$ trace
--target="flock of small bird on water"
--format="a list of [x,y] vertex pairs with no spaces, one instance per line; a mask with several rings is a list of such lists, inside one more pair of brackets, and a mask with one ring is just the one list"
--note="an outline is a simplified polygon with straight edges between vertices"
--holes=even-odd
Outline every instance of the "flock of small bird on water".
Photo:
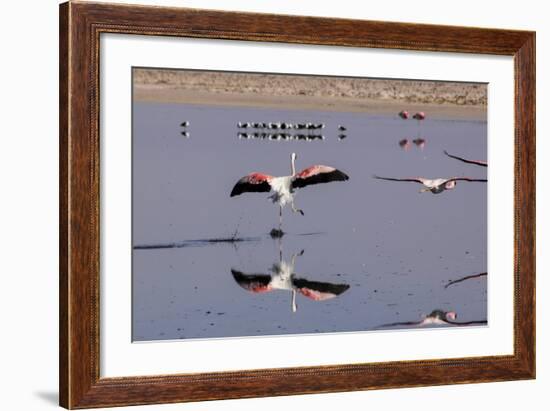
[[[301,123],[280,122],[244,122],[240,121],[236,123],[239,130],[237,135],[239,139],[252,140],[285,141],[308,141],[325,140],[325,135],[315,133],[326,128],[324,123],[300,122]],[[337,137],[340,142],[347,138],[347,128],[343,125],[338,125],[337,129],[338,133]],[[190,133],[187,128],[190,124],[189,121],[185,121],[180,124],[181,130],[180,134],[186,138],[190,138]],[[426,142],[424,138],[418,137],[411,141],[418,147],[423,149]],[[405,150],[410,149],[410,143],[408,139],[403,139],[399,141],[399,146]],[[411,116],[419,122],[425,119],[426,117],[424,112],[418,112]],[[405,120],[411,117],[409,112],[405,110],[398,113],[399,117]]]
[[[321,130],[325,129],[325,124],[308,122],[299,123],[279,122],[238,122],[237,126],[239,130],[238,135],[238,139],[253,140],[288,141],[308,141],[325,140],[325,135],[317,133]],[[337,129],[339,133],[338,140],[344,140],[347,136],[345,133],[347,129],[344,125],[339,125]]]
[[[289,141],[308,141],[325,140],[325,136],[317,133],[325,128],[325,123],[314,123],[308,122],[300,123],[278,122],[244,122],[238,121],[237,126],[239,131],[237,135],[239,139],[250,140]],[[338,134],[338,140],[343,140],[347,137],[346,132],[347,128],[342,125],[337,126]],[[179,124],[182,129],[181,135],[189,139],[190,134],[187,128],[189,124],[188,120]]]

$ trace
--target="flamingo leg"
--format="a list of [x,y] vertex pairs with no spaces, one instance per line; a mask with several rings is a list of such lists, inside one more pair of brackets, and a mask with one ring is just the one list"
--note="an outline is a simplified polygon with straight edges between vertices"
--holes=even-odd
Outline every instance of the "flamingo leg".
[[293,201],[291,203],[291,207],[294,213],[295,212],[299,212],[302,216],[305,215],[304,211],[300,209],[296,208],[296,207]]
[[279,209],[279,231],[282,232],[282,206],[280,206]]
[[298,255],[299,256],[303,255],[304,251],[303,249],[300,253],[293,254],[291,260],[291,264],[292,270],[294,270],[295,262],[295,261]]

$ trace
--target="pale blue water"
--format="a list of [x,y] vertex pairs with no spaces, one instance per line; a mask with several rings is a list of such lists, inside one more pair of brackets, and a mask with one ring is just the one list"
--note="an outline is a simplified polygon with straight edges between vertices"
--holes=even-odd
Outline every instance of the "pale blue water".
[[[448,280],[487,271],[487,184],[459,182],[455,189],[438,195],[419,193],[419,184],[374,180],[372,174],[393,177],[442,177],[463,176],[486,178],[488,169],[455,161],[443,155],[443,150],[471,159],[487,159],[487,124],[483,121],[430,119],[430,112],[419,128],[415,120],[402,120],[397,117],[364,113],[317,112],[172,104],[135,103],[133,143],[133,246],[180,244],[173,248],[133,249],[133,337],[134,341],[187,338],[200,338],[371,330],[390,322],[419,320],[434,309],[454,310],[461,321],[487,319],[487,278],[469,280],[445,289]],[[290,152],[298,153],[297,170],[317,163],[335,166],[350,175],[350,181],[304,187],[296,193],[296,206],[305,210],[305,217],[285,209],[283,229],[288,233],[280,241],[269,237],[268,232],[278,225],[278,210],[263,193],[251,193],[232,198],[228,196],[237,179],[255,170],[278,176],[290,174]],[[249,274],[271,274],[270,268],[281,260],[286,262],[304,250],[295,260],[295,276],[317,282],[349,286],[342,294],[324,301],[314,301],[299,293],[296,297],[296,313],[291,310],[291,291],[282,290],[256,294],[239,286],[231,270]],[[325,141],[250,141],[237,139],[237,121],[325,122]],[[398,147],[398,140],[420,136],[427,141],[423,151],[413,144],[407,152]],[[247,240],[233,243],[211,243],[200,241],[232,237]],[[179,123],[190,120],[189,138],[181,137]],[[337,124],[347,126],[347,139],[338,141]]]

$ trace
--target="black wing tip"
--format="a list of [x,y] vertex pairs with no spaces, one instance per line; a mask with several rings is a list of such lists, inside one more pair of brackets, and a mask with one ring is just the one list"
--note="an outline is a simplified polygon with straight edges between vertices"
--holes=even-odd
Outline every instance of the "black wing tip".
[[337,173],[336,174],[341,181],[345,181],[349,180],[349,175],[339,170],[336,170]]
[[242,194],[246,192],[267,192],[271,191],[271,187],[268,181],[264,181],[257,183],[251,183],[246,181],[247,176],[239,180],[233,188],[229,196],[232,197]]
[[488,325],[488,321],[486,320],[476,320],[472,321],[461,322],[451,321],[447,321],[448,324],[458,326],[481,325]]
[[334,169],[334,170],[328,173],[327,174],[327,175],[329,179],[328,181],[345,181],[349,180],[349,175],[338,169]]
[[231,273],[233,277],[239,284],[244,281],[246,280],[246,274],[241,271],[237,270],[238,269],[231,268]]
[[400,326],[409,326],[418,325],[418,322],[414,322],[412,321],[410,322],[398,322],[383,324],[376,327],[377,329],[384,328]]

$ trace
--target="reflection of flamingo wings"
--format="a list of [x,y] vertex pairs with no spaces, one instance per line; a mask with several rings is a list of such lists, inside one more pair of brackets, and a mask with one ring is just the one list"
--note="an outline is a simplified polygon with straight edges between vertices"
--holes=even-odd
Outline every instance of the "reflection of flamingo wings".
[[[325,282],[312,281],[301,278],[292,278],[290,282],[292,286],[288,288],[295,289],[303,295],[308,298],[315,301],[322,301],[334,298],[346,291],[351,287],[347,284],[337,284]],[[276,289],[286,289],[283,287],[274,287],[272,284],[273,276],[266,274],[247,274],[231,268],[231,272],[236,282],[245,290],[255,293],[263,293],[272,291]]]
[[453,325],[457,326],[478,325],[486,325],[488,320],[476,320],[472,321],[460,322],[456,321],[457,316],[456,312],[452,311],[434,310],[428,315],[418,321],[394,322],[395,323],[384,324],[378,327],[379,328],[391,327],[400,326],[416,326],[439,325]]
[[294,287],[296,287],[300,293],[306,297],[316,301],[322,301],[334,298],[346,291],[351,287],[347,284],[336,284],[324,282],[310,281],[306,279],[297,278],[292,281]]
[[452,311],[448,312],[441,310],[433,310],[430,314],[418,321],[396,322],[382,325],[381,327],[406,326],[415,326],[434,325],[438,325],[445,324],[452,320],[456,319],[456,313]]
[[297,309],[296,301],[296,294],[299,293],[308,298],[314,301],[322,301],[334,298],[346,291],[350,286],[347,284],[335,284],[326,282],[312,281],[302,278],[295,277],[294,269],[296,258],[302,255],[303,251],[292,256],[290,262],[283,261],[282,256],[282,249],[280,245],[279,256],[279,262],[274,264],[271,270],[272,274],[257,273],[247,274],[235,269],[230,270],[236,282],[245,290],[255,293],[263,293],[270,292],[274,290],[284,290],[291,291],[292,295],[291,302],[291,308],[294,313]]
[[244,289],[248,291],[256,293],[260,293],[272,291],[272,286],[270,288],[271,276],[266,274],[246,274],[237,270],[231,269],[231,272],[236,282]]
[[456,280],[450,281],[450,282],[446,284],[444,288],[447,288],[452,285],[455,284],[471,279],[483,277],[483,276],[487,276],[487,272],[483,273],[481,273],[473,275],[466,276]]
[[447,322],[452,325],[460,326],[475,325],[486,325],[488,324],[487,320],[477,320],[473,321],[461,322],[451,321]]
[[475,160],[466,159],[461,157],[449,154],[446,150],[444,150],[444,154],[451,158],[461,161],[465,163],[479,165],[477,166],[487,167],[488,165],[487,161]]

